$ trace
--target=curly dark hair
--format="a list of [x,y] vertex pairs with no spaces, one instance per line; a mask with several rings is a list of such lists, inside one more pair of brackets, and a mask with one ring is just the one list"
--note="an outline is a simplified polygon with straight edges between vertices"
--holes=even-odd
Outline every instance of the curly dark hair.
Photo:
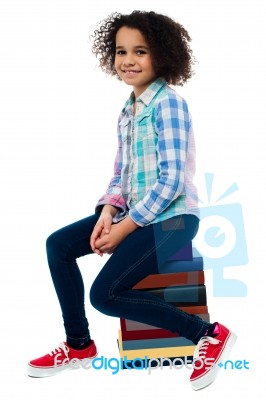
[[165,79],[167,83],[182,86],[193,74],[194,57],[190,48],[189,43],[191,39],[184,27],[167,16],[153,12],[138,11],[134,11],[126,16],[116,12],[111,14],[104,20],[100,22],[100,26],[91,37],[93,39],[92,52],[99,58],[100,66],[105,73],[115,76],[119,79],[114,66],[116,50],[116,35],[119,29],[124,26],[134,29],[138,29],[142,34],[150,47],[152,62],[154,70],[157,76]]

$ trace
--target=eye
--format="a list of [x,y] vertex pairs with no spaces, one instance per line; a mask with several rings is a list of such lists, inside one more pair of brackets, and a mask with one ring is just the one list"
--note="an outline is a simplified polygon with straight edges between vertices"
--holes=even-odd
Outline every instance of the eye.
[[116,53],[116,55],[125,55],[126,54],[125,50],[117,50]]
[[143,55],[147,53],[145,50],[137,50],[136,53],[138,55]]

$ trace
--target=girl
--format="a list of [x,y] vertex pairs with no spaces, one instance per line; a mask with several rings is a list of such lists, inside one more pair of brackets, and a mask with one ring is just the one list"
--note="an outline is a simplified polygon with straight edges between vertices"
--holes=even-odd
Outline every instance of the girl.
[[[134,285],[148,275],[157,273],[163,263],[173,254],[193,239],[197,232],[199,223],[199,211],[197,203],[197,192],[193,182],[195,167],[195,147],[191,119],[186,102],[168,84],[183,85],[192,75],[193,57],[189,44],[190,38],[186,30],[178,23],[166,16],[151,12],[134,11],[129,15],[111,14],[94,33],[93,52],[98,57],[103,70],[134,88],[119,117],[118,124],[118,146],[114,168],[114,173],[106,192],[99,200],[94,214],[55,232],[47,240],[47,255],[52,278],[62,311],[66,337],[66,341],[53,351],[28,363],[28,375],[35,377],[50,376],[64,369],[74,359],[82,360],[95,357],[97,353],[96,346],[90,335],[84,308],[84,290],[83,281],[76,260],[82,256],[95,253],[101,256],[106,253],[111,255],[92,285],[90,293],[91,305],[106,315],[130,319],[176,332],[196,343],[194,370],[190,378],[193,389],[197,390],[208,385],[214,380],[219,368],[217,364],[227,355],[235,340],[235,335],[219,323],[209,323],[194,315],[188,314],[161,299],[143,291],[133,290]],[[212,359],[212,368],[208,367]]]

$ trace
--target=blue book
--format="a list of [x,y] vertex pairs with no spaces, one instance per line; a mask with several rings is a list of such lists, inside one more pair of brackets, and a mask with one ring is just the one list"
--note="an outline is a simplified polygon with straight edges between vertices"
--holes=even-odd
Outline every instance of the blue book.
[[184,261],[178,260],[166,261],[163,265],[159,265],[158,268],[158,273],[161,274],[172,273],[177,272],[198,271],[203,271],[204,265],[203,261],[203,257],[199,256],[201,257],[195,257],[190,261]]
[[[163,338],[146,339],[134,340],[122,340],[123,348],[125,350],[126,350],[149,349],[154,348],[177,347],[182,346],[193,346],[194,344],[192,341],[184,337],[179,336],[181,337]],[[123,335],[122,333],[122,337],[123,339]]]
[[176,260],[180,261],[184,260],[187,261],[191,261],[193,257],[192,242],[189,242],[186,246],[182,248],[170,257],[169,260]]
[[166,302],[175,305],[176,307],[193,306],[200,306],[207,305],[207,300],[206,285],[187,285],[185,286],[169,286],[165,288],[157,288],[153,289],[143,290],[162,299]]

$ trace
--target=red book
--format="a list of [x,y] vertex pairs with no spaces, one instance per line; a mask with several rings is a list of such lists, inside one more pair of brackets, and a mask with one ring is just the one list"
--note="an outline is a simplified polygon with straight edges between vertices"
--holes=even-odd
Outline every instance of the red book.
[[157,274],[149,275],[136,284],[132,289],[140,289],[165,288],[171,286],[175,286],[179,285],[183,286],[190,285],[202,285],[205,283],[204,270],[196,271],[181,272],[162,274]]
[[[148,339],[165,338],[178,337],[181,335],[177,332],[173,333],[173,332],[163,329],[155,327],[153,327],[150,329],[143,329],[135,330],[137,329],[131,330],[129,330],[125,329],[125,325],[120,320],[121,331],[123,340],[135,340]],[[203,314],[199,315],[202,319],[208,322],[209,322],[210,318],[209,319],[209,314]]]
[[[164,329],[139,322],[121,318],[120,321],[121,332],[124,340],[150,339],[157,338],[165,338],[176,337],[180,335]],[[181,307],[179,308],[188,313],[197,315],[201,317],[205,321],[209,322],[210,319],[207,306],[194,306],[190,307]]]

